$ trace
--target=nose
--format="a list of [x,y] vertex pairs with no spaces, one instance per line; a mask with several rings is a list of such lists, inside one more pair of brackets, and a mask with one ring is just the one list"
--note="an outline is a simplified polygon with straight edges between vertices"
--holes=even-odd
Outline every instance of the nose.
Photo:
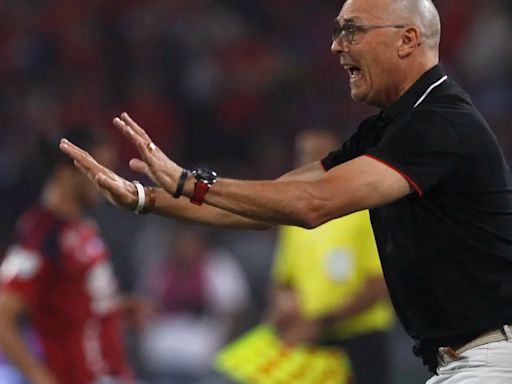
[[336,55],[341,55],[339,54],[344,53],[348,52],[348,46],[346,42],[345,43],[343,39],[337,38],[332,41],[331,48],[331,52]]

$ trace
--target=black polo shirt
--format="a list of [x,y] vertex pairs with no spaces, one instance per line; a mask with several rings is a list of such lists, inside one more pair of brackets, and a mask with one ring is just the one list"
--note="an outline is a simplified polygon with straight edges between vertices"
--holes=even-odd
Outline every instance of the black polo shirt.
[[438,346],[459,346],[483,332],[512,322],[512,180],[510,172],[496,138],[465,92],[445,75],[439,64],[427,72],[390,108],[364,121],[353,136],[337,151],[330,153],[322,162],[326,170],[361,155],[368,156],[394,169],[406,178],[416,192],[394,202],[370,211],[371,218],[385,276],[395,309],[406,330],[416,341],[415,353],[421,356],[433,369]]

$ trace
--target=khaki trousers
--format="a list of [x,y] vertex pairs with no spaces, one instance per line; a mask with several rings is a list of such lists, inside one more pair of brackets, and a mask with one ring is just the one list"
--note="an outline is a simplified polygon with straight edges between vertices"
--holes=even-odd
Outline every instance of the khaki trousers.
[[512,384],[512,335],[508,333],[509,338],[505,341],[495,342],[482,345],[468,350],[461,354],[459,359],[445,364],[441,364],[437,369],[437,375],[428,380],[426,384]]

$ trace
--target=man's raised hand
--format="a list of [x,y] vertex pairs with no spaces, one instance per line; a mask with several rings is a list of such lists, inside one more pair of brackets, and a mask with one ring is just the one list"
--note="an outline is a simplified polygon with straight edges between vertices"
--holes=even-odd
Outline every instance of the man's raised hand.
[[113,123],[136,147],[140,153],[141,159],[130,159],[130,168],[137,172],[144,173],[156,183],[162,187],[171,194],[175,192],[177,183],[182,170],[179,166],[167,157],[153,142],[147,133],[126,113],[122,113],[119,117],[114,118]]
[[136,187],[130,182],[119,176],[111,170],[100,164],[86,151],[78,147],[63,137],[60,143],[59,148],[73,160],[76,167],[92,181],[100,191],[109,201],[115,205],[132,210],[136,204],[137,200],[137,194]]

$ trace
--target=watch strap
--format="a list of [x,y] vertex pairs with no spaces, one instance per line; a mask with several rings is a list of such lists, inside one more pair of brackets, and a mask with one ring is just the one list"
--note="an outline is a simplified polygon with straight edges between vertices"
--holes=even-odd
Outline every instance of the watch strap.
[[194,185],[194,190],[192,195],[190,199],[190,202],[199,206],[203,204],[205,197],[211,186],[211,185],[204,181],[198,180]]
[[147,199],[146,198],[147,203],[144,207],[140,212],[142,214],[146,214],[150,213],[155,205],[156,201],[156,191],[154,187],[144,187],[145,192]]

